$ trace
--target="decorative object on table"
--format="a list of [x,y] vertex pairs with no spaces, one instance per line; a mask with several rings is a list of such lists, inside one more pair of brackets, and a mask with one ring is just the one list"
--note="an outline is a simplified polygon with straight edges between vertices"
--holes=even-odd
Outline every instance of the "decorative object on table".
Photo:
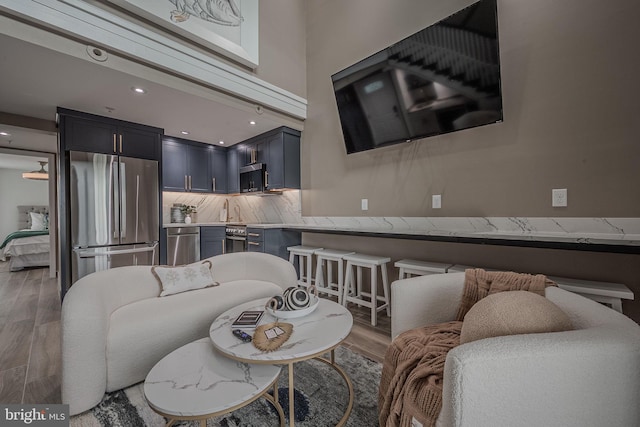
[[292,287],[287,289],[284,293],[285,307],[289,310],[297,310],[307,308],[310,304],[310,297],[309,293],[306,289],[302,288],[296,288]]
[[265,311],[259,310],[250,310],[248,311],[243,311],[236,319],[231,326],[233,328],[255,328],[259,323]]
[[276,350],[282,346],[289,338],[293,331],[293,325],[289,323],[274,322],[269,324],[261,325],[257,327],[253,336],[253,345],[260,350],[268,352]]
[[196,213],[196,206],[192,205],[182,205],[180,209],[183,214],[185,215],[184,220],[185,224],[189,224],[193,221],[191,216]]
[[317,294],[317,290],[314,285],[307,288],[293,287],[287,288],[283,293],[283,297],[275,296],[268,301],[265,306],[265,310],[274,317],[284,319],[289,319],[303,317],[313,312],[317,308],[319,301]]

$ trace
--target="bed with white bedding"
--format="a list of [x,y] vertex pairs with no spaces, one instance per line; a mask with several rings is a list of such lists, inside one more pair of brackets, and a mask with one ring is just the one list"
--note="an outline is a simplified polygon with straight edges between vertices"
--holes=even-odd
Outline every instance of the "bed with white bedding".
[[1,259],[4,261],[9,259],[10,270],[15,271],[20,270],[26,267],[44,267],[49,266],[50,260],[50,239],[48,229],[48,206],[18,206],[19,216],[18,231],[11,234],[5,238],[1,245]]

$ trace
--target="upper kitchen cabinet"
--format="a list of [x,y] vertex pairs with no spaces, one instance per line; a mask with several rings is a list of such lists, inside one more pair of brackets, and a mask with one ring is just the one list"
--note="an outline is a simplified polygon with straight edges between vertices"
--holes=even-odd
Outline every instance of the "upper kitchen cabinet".
[[[229,194],[240,193],[240,186],[239,169],[241,165],[240,162],[244,162],[244,157],[241,158],[241,153],[239,148],[237,145],[229,148],[227,152],[227,191]],[[242,151],[242,156],[244,153]]]
[[300,132],[295,130],[283,127],[266,139],[264,151],[266,155],[264,155],[265,159],[267,173],[266,186],[268,190],[287,189],[299,189],[301,185],[300,178]]
[[160,160],[162,129],[137,124],[70,110],[59,108],[60,137],[61,151],[77,151],[117,155],[145,159]]
[[286,127],[281,127],[245,141],[234,146],[229,149],[228,158],[229,193],[236,193],[240,191],[239,178],[239,168],[249,164],[262,163],[266,165],[265,184],[267,190],[300,189],[300,132]]
[[210,163],[211,152],[213,147],[206,144],[170,137],[165,137],[162,144],[163,156],[163,188],[165,191],[209,193],[213,191]]
[[209,164],[211,180],[211,192],[219,194],[226,194],[228,190],[227,181],[227,150],[219,147],[212,146],[210,151]]

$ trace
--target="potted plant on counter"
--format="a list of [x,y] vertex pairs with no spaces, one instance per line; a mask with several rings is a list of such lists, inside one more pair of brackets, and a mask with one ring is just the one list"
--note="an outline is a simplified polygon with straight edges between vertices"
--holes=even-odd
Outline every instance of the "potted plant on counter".
[[192,205],[184,205],[184,203],[180,209],[181,211],[185,216],[184,220],[185,224],[189,224],[193,221],[191,215],[195,213],[196,213],[196,206]]

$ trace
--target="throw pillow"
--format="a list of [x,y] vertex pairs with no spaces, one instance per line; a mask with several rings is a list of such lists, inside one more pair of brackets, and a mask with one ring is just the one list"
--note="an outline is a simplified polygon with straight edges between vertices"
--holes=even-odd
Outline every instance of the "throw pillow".
[[460,339],[461,344],[491,337],[521,334],[553,332],[564,331],[573,329],[568,316],[556,305],[541,295],[526,291],[506,291],[487,296],[474,304],[464,318]]
[[211,261],[204,261],[183,266],[172,267],[160,266],[156,266],[152,267],[152,272],[159,281],[162,287],[161,297],[192,290],[201,289],[213,286],[217,286],[220,284],[214,281],[211,271]]
[[30,217],[31,221],[31,225],[30,229],[36,231],[42,231],[47,229],[46,223],[45,220],[45,215],[41,213],[31,212],[29,212]]

